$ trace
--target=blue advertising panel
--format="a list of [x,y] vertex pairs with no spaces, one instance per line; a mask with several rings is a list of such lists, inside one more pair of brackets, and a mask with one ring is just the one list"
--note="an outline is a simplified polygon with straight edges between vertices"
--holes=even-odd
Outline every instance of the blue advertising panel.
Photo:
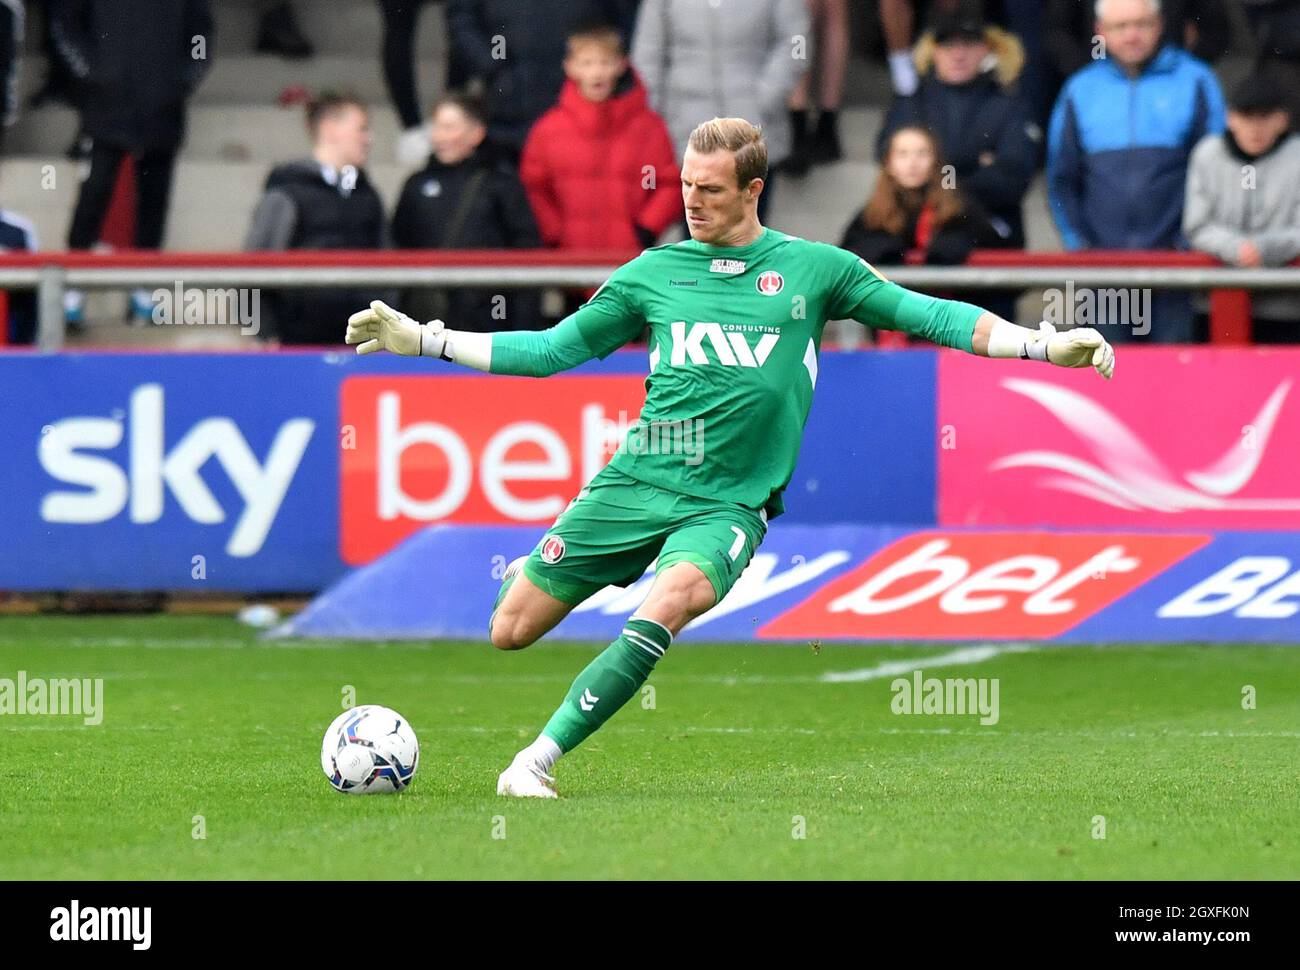
[[[347,507],[341,500],[341,449],[354,448],[359,465],[373,470],[385,443],[368,438],[351,442],[339,401],[352,378],[499,381],[426,361],[342,352],[218,354],[0,353],[0,493],[6,498],[6,515],[0,522],[0,589],[316,591],[363,562],[342,555],[341,527],[375,518],[376,510]],[[878,521],[923,525],[935,520],[935,355],[934,351],[823,353],[817,392],[801,457],[788,491],[785,524]],[[458,441],[525,421],[546,422],[526,392],[501,393],[490,416],[451,408],[437,418]],[[633,349],[578,368],[575,375],[643,375],[646,355]],[[460,510],[446,520],[469,525],[504,524],[508,516]],[[561,433],[573,467],[581,465],[577,442]],[[366,563],[394,546],[401,538],[367,552]],[[550,519],[527,523],[538,536]]]

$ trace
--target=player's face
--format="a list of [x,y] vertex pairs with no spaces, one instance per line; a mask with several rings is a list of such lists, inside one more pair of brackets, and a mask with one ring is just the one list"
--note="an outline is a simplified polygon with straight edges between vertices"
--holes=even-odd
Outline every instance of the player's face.
[[570,53],[564,63],[566,76],[574,81],[583,97],[592,102],[603,102],[611,96],[618,81],[627,70],[627,59],[604,44],[589,42],[577,45]]
[[434,113],[431,137],[434,154],[443,165],[455,165],[469,157],[484,140],[486,132],[483,126],[453,104],[445,104]]
[[911,131],[902,131],[891,140],[886,166],[890,174],[901,188],[911,190],[922,188],[929,182],[935,165],[935,156],[930,144],[920,133]]
[[1154,12],[1148,0],[1106,0],[1096,26],[1097,32],[1103,39],[1107,57],[1112,58],[1122,67],[1136,67],[1150,58],[1158,47],[1163,24],[1160,15]]
[[333,116],[322,119],[319,130],[320,140],[338,160],[337,165],[365,166],[372,142],[368,114],[358,106],[348,105]]
[[684,157],[681,177],[683,197],[689,230],[693,239],[708,244],[725,244],[745,221],[754,216],[758,197],[763,187],[762,179],[755,179],[744,189],[737,184],[735,158],[731,153],[723,150],[703,155],[688,147]]

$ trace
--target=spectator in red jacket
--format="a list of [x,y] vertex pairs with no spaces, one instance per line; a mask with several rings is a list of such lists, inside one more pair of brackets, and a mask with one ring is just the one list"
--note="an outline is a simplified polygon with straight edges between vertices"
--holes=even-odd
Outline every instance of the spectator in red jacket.
[[638,248],[651,246],[664,230],[683,218],[679,168],[670,134],[662,118],[649,107],[646,92],[629,64],[619,32],[612,27],[597,25],[579,28],[569,35],[564,68],[567,77],[557,105],[544,114],[530,132],[521,157],[520,174],[545,245],[566,248]]

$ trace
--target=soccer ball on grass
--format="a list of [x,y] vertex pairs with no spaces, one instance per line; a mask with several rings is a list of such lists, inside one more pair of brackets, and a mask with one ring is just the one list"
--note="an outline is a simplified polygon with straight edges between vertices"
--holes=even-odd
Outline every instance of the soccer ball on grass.
[[337,791],[353,794],[389,793],[404,790],[414,776],[418,765],[419,747],[415,733],[406,719],[391,709],[377,705],[360,705],[339,715],[326,730],[322,744],[321,761],[324,773]]

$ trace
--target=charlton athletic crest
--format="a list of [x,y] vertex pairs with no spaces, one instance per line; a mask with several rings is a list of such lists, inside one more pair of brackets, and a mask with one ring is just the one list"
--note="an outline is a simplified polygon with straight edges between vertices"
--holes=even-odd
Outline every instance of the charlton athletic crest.
[[541,552],[541,558],[544,563],[548,564],[552,564],[556,563],[562,559],[565,553],[565,544],[563,539],[555,534],[547,538],[543,544]]
[[784,286],[784,280],[781,274],[775,271],[765,271],[758,276],[756,286],[759,292],[767,296],[774,296],[781,292]]

